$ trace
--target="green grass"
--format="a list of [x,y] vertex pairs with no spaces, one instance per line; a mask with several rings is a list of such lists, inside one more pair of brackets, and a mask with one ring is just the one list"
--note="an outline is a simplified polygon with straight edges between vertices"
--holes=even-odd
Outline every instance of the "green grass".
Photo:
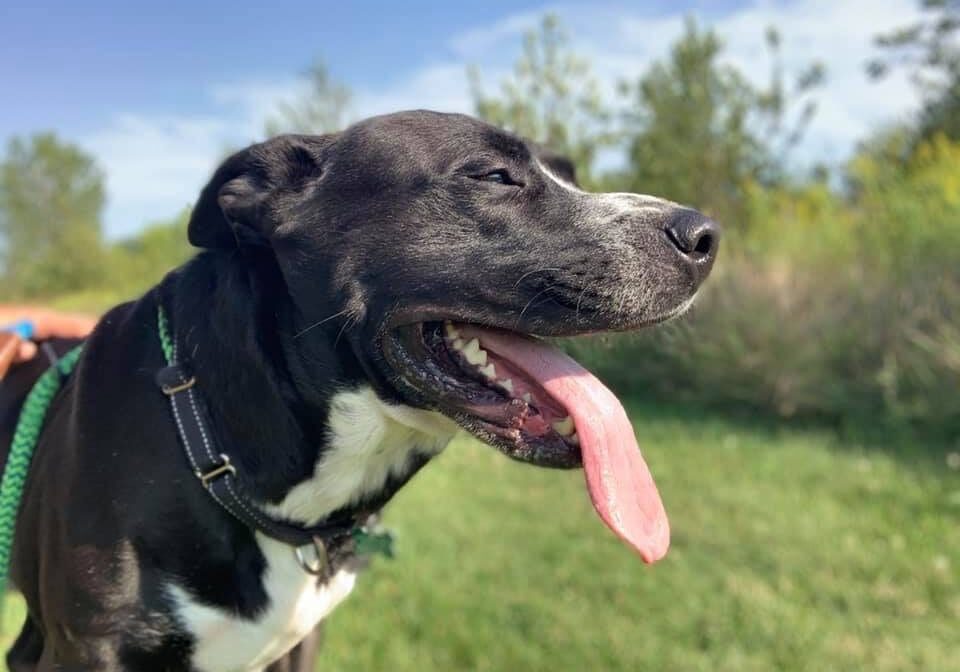
[[552,472],[515,464],[476,442],[460,439],[389,506],[385,520],[399,535],[398,559],[374,562],[351,597],[330,619],[317,669],[328,670],[664,670],[743,671],[758,670],[960,670],[960,472],[950,470],[943,459],[911,463],[903,454],[844,445],[828,432],[760,428],[637,406],[631,414],[671,517],[674,543],[665,561],[648,568],[607,532],[589,506],[579,472]]

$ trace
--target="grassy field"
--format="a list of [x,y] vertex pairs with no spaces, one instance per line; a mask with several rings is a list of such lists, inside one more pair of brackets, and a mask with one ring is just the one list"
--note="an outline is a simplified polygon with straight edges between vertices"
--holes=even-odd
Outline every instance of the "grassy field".
[[331,618],[317,670],[490,670],[701,670],[705,671],[796,670],[960,670],[960,472],[947,467],[945,450],[897,451],[845,444],[826,432],[761,428],[638,406],[631,409],[645,454],[656,476],[673,524],[673,547],[664,562],[647,568],[604,529],[588,504],[579,472],[550,472],[515,464],[473,441],[460,440],[401,493],[388,510],[387,522],[400,536],[397,560],[375,562],[346,604]]

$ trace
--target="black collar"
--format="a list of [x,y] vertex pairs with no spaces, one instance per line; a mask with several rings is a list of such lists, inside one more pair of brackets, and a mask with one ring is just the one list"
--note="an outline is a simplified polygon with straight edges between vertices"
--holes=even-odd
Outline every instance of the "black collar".
[[[168,397],[180,441],[190,467],[202,486],[223,509],[248,527],[276,540],[294,547],[298,561],[306,572],[325,576],[331,571],[329,553],[365,555],[379,553],[392,558],[392,535],[387,531],[371,531],[367,526],[375,522],[374,511],[365,509],[343,514],[312,526],[305,526],[271,516],[246,493],[238,473],[227,452],[221,448],[213,432],[205,404],[197,389],[198,381],[187,361],[182,361],[177,355],[178,349],[159,297],[157,303],[158,331],[167,366],[157,372],[156,381],[162,393]],[[313,561],[306,560],[301,549],[308,546],[314,548]]]
[[311,545],[319,539],[326,543],[339,538],[349,537],[355,529],[359,529],[369,514],[365,512],[327,520],[317,525],[306,527],[276,518],[268,514],[247,495],[237,475],[237,469],[210,429],[211,425],[203,400],[196,392],[197,380],[185,363],[175,362],[157,372],[156,380],[164,394],[168,396],[180,440],[191,469],[202,485],[218,504],[247,526],[279,541],[295,547]]

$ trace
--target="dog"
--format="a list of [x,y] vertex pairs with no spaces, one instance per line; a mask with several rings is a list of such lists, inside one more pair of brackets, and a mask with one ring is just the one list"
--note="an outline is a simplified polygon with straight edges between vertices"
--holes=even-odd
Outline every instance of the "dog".
[[[141,298],[108,311],[86,342],[82,358],[49,410],[19,511],[10,578],[26,599],[29,614],[7,658],[10,670],[313,670],[316,625],[349,594],[362,561],[348,534],[309,555],[251,525],[217,497],[210,483],[224,473],[246,493],[239,503],[249,515],[304,529],[334,520],[358,521],[377,511],[462,428],[513,458],[546,467],[585,467],[590,493],[602,519],[650,562],[666,551],[665,517],[638,450],[616,448],[634,436],[615,397],[541,338],[637,329],[669,319],[687,309],[716,258],[720,230],[713,221],[693,210],[650,195],[588,193],[578,188],[570,162],[501,129],[464,115],[413,110],[364,120],[337,134],[279,136],[226,158],[202,191],[188,223],[189,241],[203,250]],[[182,446],[191,441],[170,401],[180,393],[204,405],[196,420],[204,442],[215,442],[225,461],[207,475],[191,468]],[[190,381],[158,389],[158,371],[169,370],[157,323],[163,310],[179,355],[190,362]],[[6,401],[4,445],[22,388]],[[323,552],[330,554],[321,571],[311,571]]]

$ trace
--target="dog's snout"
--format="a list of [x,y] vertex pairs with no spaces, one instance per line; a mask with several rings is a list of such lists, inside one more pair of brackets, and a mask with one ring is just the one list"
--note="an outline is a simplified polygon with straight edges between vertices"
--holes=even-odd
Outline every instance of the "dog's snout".
[[701,280],[706,276],[712,266],[718,248],[720,233],[720,228],[716,222],[693,209],[681,208],[670,219],[665,232],[670,241],[688,262],[694,265]]

